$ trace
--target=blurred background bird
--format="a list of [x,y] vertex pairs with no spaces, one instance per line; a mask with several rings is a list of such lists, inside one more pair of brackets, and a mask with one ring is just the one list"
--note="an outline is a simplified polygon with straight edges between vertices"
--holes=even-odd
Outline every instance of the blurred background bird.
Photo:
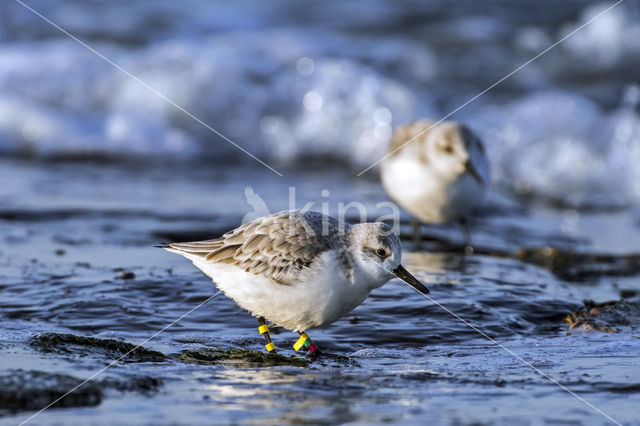
[[388,195],[398,204],[411,214],[414,239],[419,246],[421,241],[420,222],[435,224],[448,223],[457,221],[462,225],[465,241],[465,252],[473,253],[467,219],[469,212],[482,203],[489,183],[489,163],[481,140],[464,124],[453,122],[434,122],[425,120],[407,124],[396,129],[391,139],[387,157],[382,161],[380,170],[382,183]]

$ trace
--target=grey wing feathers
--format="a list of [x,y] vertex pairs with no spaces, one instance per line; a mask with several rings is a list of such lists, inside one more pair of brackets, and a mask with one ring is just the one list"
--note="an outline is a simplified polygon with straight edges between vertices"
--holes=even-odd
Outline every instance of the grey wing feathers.
[[231,231],[216,239],[204,241],[168,244],[168,248],[198,256],[211,263],[224,263],[241,267],[247,272],[265,275],[282,284],[292,284],[299,271],[310,266],[319,254],[331,248],[330,240],[322,236],[322,220],[328,220],[331,228],[338,225],[338,221],[316,213],[282,212],[257,219]]
[[211,240],[189,242],[173,243],[165,244],[164,248],[165,247],[172,248],[177,250],[182,251],[193,254],[206,254],[221,247],[223,245],[223,241],[220,239],[213,239]]

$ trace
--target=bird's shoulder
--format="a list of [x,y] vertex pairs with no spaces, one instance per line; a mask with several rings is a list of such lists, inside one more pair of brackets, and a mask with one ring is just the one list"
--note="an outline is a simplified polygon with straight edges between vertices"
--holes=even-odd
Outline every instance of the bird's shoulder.
[[[395,129],[391,138],[389,146],[389,151],[392,155],[397,153],[406,146],[413,145],[415,141],[427,139],[425,136],[428,132],[435,124],[435,122],[428,120],[422,120],[420,121],[412,122],[401,126]],[[411,144],[407,143],[411,140]]]

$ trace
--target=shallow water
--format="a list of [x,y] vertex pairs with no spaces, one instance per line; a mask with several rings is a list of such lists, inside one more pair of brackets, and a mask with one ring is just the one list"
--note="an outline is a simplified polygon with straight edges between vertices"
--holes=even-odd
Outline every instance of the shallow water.
[[[492,193],[471,222],[475,255],[461,256],[462,236],[457,226],[424,227],[423,248],[417,250],[410,237],[409,216],[400,212],[406,266],[433,291],[427,299],[396,279],[376,291],[355,311],[328,328],[309,332],[328,355],[314,361],[293,352],[294,333],[275,329],[273,337],[282,357],[266,357],[255,320],[221,295],[197,307],[215,292],[213,284],[185,259],[153,247],[160,242],[215,237],[236,226],[252,211],[244,194],[249,185],[272,212],[313,204],[312,209],[336,214],[340,203],[361,202],[371,220],[390,213],[374,167],[357,179],[354,175],[380,158],[393,128],[415,118],[441,118],[601,12],[609,3],[582,0],[504,1],[413,1],[390,7],[387,1],[331,1],[302,7],[291,1],[213,3],[206,1],[60,1],[30,0],[28,4],[284,174],[277,176],[50,26],[16,2],[2,2],[0,12],[0,424],[18,424],[140,343],[145,348],[118,362],[32,420],[30,424],[403,423],[470,424],[612,424],[600,410],[623,424],[639,424],[640,398],[640,158],[639,1],[627,0],[451,117],[465,122],[483,138],[492,167]],[[197,306],[196,310],[159,334],[154,334]]]
[[[428,299],[396,279],[374,292],[354,313],[325,329],[309,333],[329,356],[301,365],[283,359],[274,366],[258,356],[264,347],[254,319],[221,294],[142,346],[166,354],[166,360],[120,362],[99,375],[68,407],[48,409],[33,420],[33,424],[123,423],[130,424],[283,423],[373,423],[389,422],[469,424],[610,423],[606,418],[513,356],[517,355],[623,424],[637,424],[640,350],[638,285],[640,273],[631,268],[621,277],[621,259],[631,261],[638,235],[637,218],[631,210],[608,215],[582,213],[572,228],[562,228],[562,212],[520,203],[517,199],[493,193],[486,208],[473,222],[478,255],[462,256],[455,250],[461,239],[457,227],[424,230],[434,241],[425,241],[424,251],[414,251],[410,238],[404,241],[406,266],[432,290]],[[2,188],[0,271],[2,329],[0,377],[21,377],[30,370],[65,375],[72,378],[24,379],[34,395],[56,395],[51,388],[69,387],[69,380],[86,378],[118,357],[120,353],[78,345],[47,351],[30,343],[34,337],[51,332],[140,343],[213,294],[213,284],[186,260],[152,246],[162,240],[216,235],[233,226],[251,209],[244,199],[244,186],[251,183],[272,210],[284,208],[290,180],[298,183],[300,203],[325,201],[319,191],[327,187],[337,199],[385,200],[378,182],[351,179],[341,171],[290,172],[281,180],[268,171],[238,168],[188,167],[175,172],[161,165],[133,168],[125,164],[45,163],[13,160],[0,162],[0,170],[15,183]],[[272,336],[282,356],[292,357],[295,334],[282,330]],[[575,265],[556,252],[555,272],[544,266],[549,244],[581,258]],[[2,405],[0,424],[15,424],[28,418],[34,411],[12,412]],[[622,300],[622,293],[628,298],[596,313],[582,301]],[[580,267],[589,271],[578,281],[561,280],[562,271]],[[590,234],[606,227],[611,241],[628,241],[616,247]],[[570,329],[565,317],[577,310],[585,321]],[[589,262],[589,255],[612,252],[610,261]],[[500,343],[500,347],[461,321],[460,317]],[[182,355],[190,350],[202,354],[188,362]],[[517,253],[521,246],[531,247],[530,254]],[[237,348],[255,351],[232,355]],[[101,395],[97,406],[91,392]],[[214,357],[207,348],[219,349]]]

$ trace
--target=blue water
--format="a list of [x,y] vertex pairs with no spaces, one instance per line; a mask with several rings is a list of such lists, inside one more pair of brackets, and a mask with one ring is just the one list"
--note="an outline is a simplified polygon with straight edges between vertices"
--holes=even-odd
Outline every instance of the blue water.
[[[276,174],[12,0],[0,4],[0,382],[34,371],[85,379],[114,359],[98,351],[44,352],[28,344],[32,336],[53,332],[141,343],[215,292],[213,284],[186,260],[153,247],[158,242],[214,237],[238,225],[251,208],[244,195],[250,185],[272,212],[313,203],[312,209],[336,214],[340,203],[361,202],[371,219],[387,213],[377,204],[388,199],[379,183],[376,167],[355,177],[381,157],[392,128],[415,118],[444,116],[603,10],[610,4],[589,1],[495,2],[335,2],[302,6],[292,1],[215,3],[194,0],[181,2],[32,0],[26,3],[281,173]],[[147,392],[106,387],[99,405],[75,405],[43,411],[28,424],[170,424],[253,423],[614,424],[639,424],[640,213],[636,207],[640,194],[639,64],[640,2],[626,1],[452,116],[469,124],[484,140],[492,166],[492,188],[487,203],[470,221],[476,255],[460,255],[462,236],[457,226],[424,227],[429,240],[418,251],[411,240],[408,214],[400,212],[406,266],[433,291],[429,300],[395,279],[379,289],[349,316],[310,335],[329,356],[304,366],[244,364],[229,360],[216,364],[186,363],[173,356],[162,362],[119,362],[95,378],[128,382],[144,376],[159,379],[157,389]],[[168,355],[209,348],[264,350],[255,320],[221,294],[143,345]],[[18,424],[36,413],[3,404],[0,397],[0,424]],[[294,334],[283,330],[272,335],[280,353],[293,357]],[[565,317],[576,311],[589,320],[570,328]],[[54,380],[26,382],[22,385],[52,389]]]
[[[581,308],[583,299],[620,300],[622,291],[638,290],[638,272],[619,277],[595,270],[580,282],[564,281],[550,270],[511,257],[518,247],[554,245],[576,252],[629,254],[633,244],[614,246],[591,236],[607,226],[611,241],[638,241],[638,229],[630,213],[581,213],[577,226],[561,231],[563,213],[532,205],[524,211],[493,193],[488,207],[492,215],[476,217],[472,228],[479,252],[494,253],[465,256],[437,244],[415,251],[409,237],[405,244],[405,265],[433,291],[429,300],[395,279],[377,291],[350,315],[326,329],[312,330],[309,334],[332,358],[313,362],[307,367],[275,367],[185,364],[177,361],[118,364],[99,376],[125,380],[146,375],[163,380],[158,392],[149,395],[108,389],[100,406],[50,409],[34,418],[34,424],[150,424],[265,423],[356,423],[407,422],[525,424],[565,422],[608,424],[607,419],[512,355],[519,356],[623,424],[635,424],[638,404],[638,297],[593,322],[614,329],[614,333],[580,327],[569,330],[564,316]],[[385,199],[378,182],[359,181],[338,170],[296,173],[280,179],[266,169],[258,172],[239,167],[182,169],[178,173],[162,166],[86,165],[5,160],[0,167],[12,184],[3,190],[1,267],[2,298],[2,374],[15,374],[16,369],[55,372],[85,379],[111,361],[100,354],[44,353],[27,345],[29,337],[45,332],[60,332],[140,343],[214,293],[213,284],[187,261],[152,246],[162,240],[217,235],[237,224],[251,208],[244,199],[244,184],[259,182],[255,189],[275,211],[287,194],[289,178],[307,190],[300,201],[322,203],[321,188],[329,188],[337,199]],[[169,354],[210,347],[262,350],[263,344],[254,319],[221,294],[143,346]],[[295,335],[284,330],[272,336],[281,354],[292,356]],[[456,226],[424,231],[454,245],[462,239]],[[34,412],[4,413],[0,424],[17,424]],[[510,350],[511,354],[463,322],[462,318]],[[122,279],[122,271],[134,273],[134,278]]]

